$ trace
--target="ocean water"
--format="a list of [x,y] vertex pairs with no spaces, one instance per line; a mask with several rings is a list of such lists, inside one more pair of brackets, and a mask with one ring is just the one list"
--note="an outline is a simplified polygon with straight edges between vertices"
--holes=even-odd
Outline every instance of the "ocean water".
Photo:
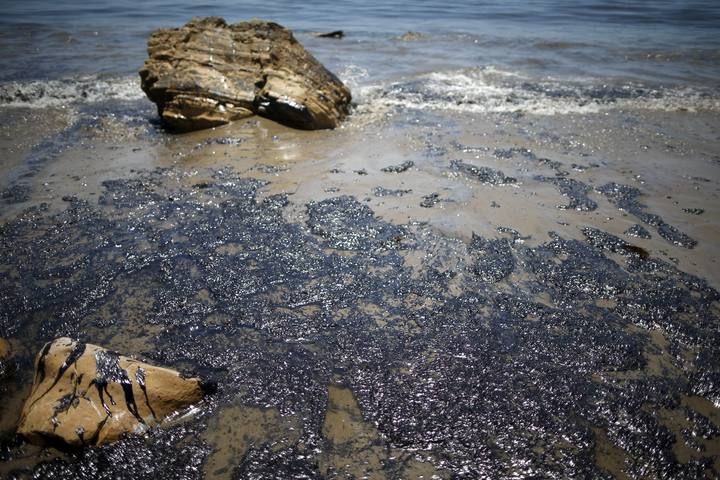
[[[108,1],[55,3],[35,0],[5,3],[0,24],[0,104],[46,104],[114,98],[142,98],[135,74],[145,59],[145,42],[152,29],[182,24],[193,16],[220,15],[231,21],[255,18],[275,20],[291,29],[322,62],[353,87],[359,103],[401,104],[442,109],[545,112],[582,111],[607,108],[608,104],[635,105],[652,109],[717,109],[720,85],[720,5],[710,0],[645,2],[587,1],[434,2],[430,1],[373,3],[350,1],[316,2],[305,4],[290,1],[270,2],[219,2],[211,3],[150,1],[122,3]],[[341,42],[313,39],[312,32],[342,30],[347,34]],[[411,38],[401,36],[407,32],[417,32]]]

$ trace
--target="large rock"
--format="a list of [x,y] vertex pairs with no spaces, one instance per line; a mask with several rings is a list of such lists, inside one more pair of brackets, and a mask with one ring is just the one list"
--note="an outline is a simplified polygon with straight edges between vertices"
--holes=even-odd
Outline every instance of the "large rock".
[[290,31],[275,23],[263,21],[251,21],[228,25],[221,17],[195,18],[182,27],[156,30],[151,36],[148,43],[149,58],[140,72],[142,89],[158,107],[159,114],[172,127],[183,132],[221,125],[254,114],[263,116],[292,127],[304,129],[323,129],[336,127],[348,113],[351,96],[349,89],[299,44]]
[[17,432],[32,443],[68,449],[114,441],[127,432],[140,433],[172,413],[199,401],[204,394],[200,380],[196,378],[184,378],[176,371],[151,365],[122,356],[97,346],[78,342],[68,338],[59,338],[46,344],[36,358],[34,382],[31,393],[24,405]]

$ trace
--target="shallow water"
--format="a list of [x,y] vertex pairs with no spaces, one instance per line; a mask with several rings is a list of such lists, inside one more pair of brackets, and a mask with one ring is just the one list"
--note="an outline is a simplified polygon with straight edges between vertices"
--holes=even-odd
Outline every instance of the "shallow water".
[[[716,2],[701,0],[680,2],[669,0],[635,5],[602,0],[575,2],[469,2],[403,1],[370,3],[347,0],[298,5],[294,1],[266,2],[216,2],[212,5],[154,0],[139,2],[65,2],[61,5],[51,4],[45,0],[30,0],[5,5],[0,43],[6,53],[0,61],[2,79],[52,79],[69,75],[94,74],[112,75],[134,73],[144,60],[145,50],[144,41],[154,28],[181,24],[194,16],[221,15],[232,21],[251,18],[273,19],[300,33],[324,62],[337,69],[333,52],[353,51],[352,61],[365,68],[382,67],[372,72],[372,77],[392,75],[411,69],[432,67],[429,71],[438,70],[432,63],[480,64],[527,69],[546,75],[567,74],[605,76],[632,76],[636,74],[660,82],[692,80],[717,86],[720,9]],[[406,43],[396,47],[388,40],[407,31],[420,32],[422,62],[418,64],[416,55],[405,55],[413,48]],[[304,35],[309,32],[343,29],[348,35],[341,45],[327,46]]]
[[[351,85],[358,106],[343,127],[333,131],[297,132],[257,117],[217,129],[176,136],[165,132],[131,74],[142,60],[145,37],[156,24],[177,24],[206,8],[145,2],[146,11],[81,5],[55,12],[31,2],[8,9],[2,41],[18,41],[11,32],[34,14],[26,33],[52,39],[54,27],[77,37],[61,48],[62,33],[44,49],[29,41],[20,51],[3,42],[4,60],[32,50],[36,71],[13,63],[0,87],[0,217],[0,335],[11,340],[16,355],[0,369],[0,476],[13,478],[710,478],[720,475],[720,312],[719,107],[713,51],[714,4],[662,3],[639,11],[591,1],[575,7],[502,5],[439,7],[421,2],[392,18],[397,8],[332,3],[291,15],[284,4],[246,6],[250,15],[272,16],[298,30],[301,41]],[[14,436],[14,425],[32,376],[32,358],[45,341],[64,334],[217,381],[219,390],[196,408],[141,437],[130,437],[108,446],[67,454],[29,446]],[[340,41],[314,39],[309,32],[345,28],[349,36]],[[217,9],[230,19],[241,18],[236,6]],[[105,28],[92,38],[88,18]],[[642,47],[622,40],[647,37]],[[87,58],[75,54],[91,44]]]

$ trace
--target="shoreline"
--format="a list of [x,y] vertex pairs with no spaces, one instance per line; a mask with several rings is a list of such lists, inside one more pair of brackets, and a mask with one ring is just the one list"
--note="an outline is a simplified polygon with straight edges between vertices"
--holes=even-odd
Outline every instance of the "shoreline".
[[[239,174],[271,182],[262,189],[263,195],[287,194],[297,210],[309,202],[341,195],[352,195],[392,223],[425,222],[447,235],[466,240],[474,233],[490,236],[496,227],[507,227],[532,237],[529,243],[545,241],[550,230],[571,238],[583,239],[579,226],[593,226],[622,237],[667,260],[675,257],[679,266],[720,286],[716,269],[720,251],[713,243],[720,234],[720,213],[711,200],[720,196],[720,153],[712,137],[718,113],[638,112],[548,116],[497,114],[481,119],[470,116],[433,114],[435,118],[417,124],[418,113],[404,112],[369,121],[351,117],[346,125],[335,131],[305,132],[289,129],[267,120],[255,117],[224,127],[181,135],[166,134],[152,125],[110,113],[97,117],[69,138],[61,130],[72,126],[61,109],[47,115],[34,110],[10,109],[41,128],[34,130],[19,122],[14,132],[8,123],[1,148],[6,152],[2,188],[8,195],[14,185],[31,185],[29,200],[16,203],[5,197],[3,219],[8,220],[28,206],[44,202],[63,209],[62,196],[74,196],[95,202],[105,180],[132,177],[134,172],[157,168],[173,168],[183,175],[195,176],[204,169],[230,168]],[[597,189],[610,182],[638,188],[647,212],[657,215],[699,243],[694,249],[681,248],[661,238],[653,228],[606,199]],[[452,168],[453,161],[490,168],[517,179],[517,183],[493,185],[472,178]],[[597,209],[582,212],[566,206],[573,203],[551,178],[582,182]],[[641,224],[653,235],[649,240],[622,235],[633,224]],[[402,173],[384,173],[383,168],[411,160],[413,167]],[[434,208],[421,208],[423,196],[438,193]]]
[[[303,472],[384,476],[388,470],[448,478],[466,469],[476,475],[518,472],[513,462],[522,460],[547,473],[620,475],[650,465],[658,475],[668,469],[685,469],[720,452],[718,438],[697,440],[705,450],[699,454],[680,432],[720,418],[713,392],[717,347],[710,334],[718,320],[717,301],[720,222],[720,153],[716,140],[719,113],[625,111],[547,116],[496,114],[483,116],[407,110],[353,117],[337,131],[298,132],[257,117],[215,129],[172,136],[148,120],[149,108],[130,114],[110,108],[80,122],[40,111],[26,111],[28,122],[7,123],[0,148],[11,153],[2,166],[12,184],[28,184],[28,201],[3,205],[2,230],[8,255],[2,268],[16,279],[1,286],[10,301],[3,312],[13,343],[22,345],[3,418],[10,419],[22,398],[34,351],[49,335],[80,335],[119,351],[209,376],[224,387],[186,421],[152,430],[137,465],[160,465],[169,476],[180,474],[160,459],[188,459],[176,445],[178,437],[193,445],[192,459],[207,479],[271,468],[294,471],[274,455],[303,456]],[[699,243],[693,249],[674,245],[631,212],[622,212],[600,188],[612,182],[639,188],[644,209]],[[39,465],[12,446],[0,472],[72,472],[97,462],[88,453],[53,458],[52,450],[27,449],[47,456]],[[124,460],[138,454],[140,441],[131,437],[101,450]],[[647,456],[648,445],[665,428],[676,441],[658,456]],[[586,471],[572,471],[532,448],[569,456]],[[487,450],[469,449],[449,441],[444,429]],[[624,232],[636,223],[645,227],[651,239],[627,236]],[[382,170],[411,161],[413,165],[398,174]],[[521,432],[543,432],[538,444]],[[605,411],[592,406],[602,398],[610,403]],[[25,245],[40,256],[26,258]],[[11,436],[9,419],[1,434]],[[686,419],[686,408],[701,420]],[[572,400],[558,405],[558,395]]]

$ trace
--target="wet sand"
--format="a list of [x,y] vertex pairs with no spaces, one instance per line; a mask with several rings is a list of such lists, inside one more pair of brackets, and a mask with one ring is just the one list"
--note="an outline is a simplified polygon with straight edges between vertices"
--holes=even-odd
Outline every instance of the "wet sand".
[[[133,171],[172,167],[189,179],[203,179],[203,171],[227,167],[236,173],[270,182],[262,190],[261,195],[289,194],[292,201],[287,217],[300,222],[305,203],[348,194],[368,204],[378,216],[393,223],[427,222],[448,236],[466,240],[474,233],[491,236],[497,227],[509,227],[542,243],[550,230],[569,238],[583,238],[578,227],[591,226],[619,235],[641,220],[618,209],[593,188],[612,182],[639,188],[648,211],[659,215],[666,221],[699,242],[693,250],[677,248],[657,235],[631,241],[662,257],[675,259],[685,272],[700,276],[720,288],[717,266],[719,250],[714,243],[720,234],[718,201],[720,172],[719,127],[716,113],[648,112],[616,112],[612,114],[541,116],[490,115],[482,119],[457,116],[398,114],[379,121],[374,115],[358,116],[340,130],[308,132],[292,130],[259,117],[221,128],[182,135],[159,134],[155,125],[129,125],[115,115],[101,116],[79,131],[70,142],[56,134],[68,125],[67,114],[60,110],[41,115],[34,109],[8,109],[11,119],[5,126],[3,178],[5,188],[18,184],[31,186],[32,198],[25,202],[6,204],[2,215],[6,219],[30,205],[45,202],[61,209],[61,198],[70,194],[86,200],[101,194],[105,180],[132,176]],[[539,176],[575,179],[590,187],[589,196],[599,205],[592,212],[567,208],[569,202],[553,184],[537,180]],[[518,180],[513,184],[495,185],[479,182],[451,169],[453,159],[498,170]],[[402,173],[385,173],[381,169],[408,161],[415,165]],[[424,195],[440,194],[434,208],[420,208]],[[13,115],[28,119],[13,123]]]
[[[720,255],[720,119],[716,113],[631,111],[545,116],[508,114],[468,115],[400,110],[390,114],[359,113],[337,131],[298,132],[258,118],[207,131],[175,136],[164,132],[144,106],[140,118],[101,111],[91,118],[69,118],[64,111],[6,109],[0,146],[4,264],[2,324],[16,348],[17,372],[3,380],[1,475],[67,473],[107,461],[88,454],[73,454],[39,467],[33,458],[38,449],[20,444],[11,436],[35,351],[52,336],[71,334],[122,352],[209,376],[226,386],[190,420],[157,430],[139,464],[156,461],[153,449],[171,448],[170,458],[190,458],[206,478],[237,478],[275,468],[281,472],[343,478],[473,478],[484,475],[606,475],[629,478],[720,473],[720,398],[718,388]],[[614,183],[639,189],[641,213],[622,210],[603,186]],[[132,438],[100,454],[127,460],[141,446]],[[17,242],[47,249],[29,271],[18,266],[27,254]],[[28,293],[41,294],[45,285],[57,301],[21,300]],[[276,273],[277,261],[296,262],[306,270]],[[94,281],[101,285],[81,307],[77,298]],[[88,245],[61,250],[51,243],[84,239]],[[651,236],[642,239],[624,233],[640,224]],[[382,170],[406,162],[413,165],[398,174]],[[236,203],[254,223],[230,213]],[[673,243],[679,232],[698,244]],[[105,235],[91,227],[94,221],[107,222]],[[480,177],[461,165],[487,168]],[[262,181],[255,187],[244,183],[248,177]],[[292,248],[308,259],[292,260]],[[76,226],[53,227],[75,218]],[[642,212],[659,216],[648,224]]]

